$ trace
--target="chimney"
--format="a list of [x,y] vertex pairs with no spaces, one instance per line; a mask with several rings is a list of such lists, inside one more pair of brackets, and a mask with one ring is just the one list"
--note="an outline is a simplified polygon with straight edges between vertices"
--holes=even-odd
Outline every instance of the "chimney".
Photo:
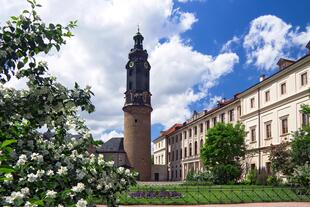
[[261,82],[265,80],[265,74],[261,74],[263,75],[260,75],[259,80],[259,82]]
[[278,62],[277,61],[277,65],[278,65],[280,70],[281,70],[293,64],[294,62],[295,64],[295,61],[283,58],[280,58]]
[[306,46],[306,47],[308,50],[308,54],[310,54],[310,41],[309,41]]

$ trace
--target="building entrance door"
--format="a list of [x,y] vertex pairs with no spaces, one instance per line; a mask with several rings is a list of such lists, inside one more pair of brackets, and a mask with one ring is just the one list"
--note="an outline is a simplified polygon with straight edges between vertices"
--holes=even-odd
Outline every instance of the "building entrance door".
[[155,181],[159,181],[159,173],[154,173]]

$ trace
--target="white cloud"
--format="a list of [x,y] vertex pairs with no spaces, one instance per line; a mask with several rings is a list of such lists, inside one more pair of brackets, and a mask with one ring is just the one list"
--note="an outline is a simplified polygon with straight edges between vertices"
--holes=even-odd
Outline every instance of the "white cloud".
[[294,32],[290,34],[292,39],[292,42],[297,45],[301,45],[299,46],[304,47],[310,40],[310,26],[307,26],[306,29],[306,31],[299,32],[300,28],[298,27],[295,32]]
[[306,42],[310,40],[310,29],[308,25],[306,32],[299,32],[299,28],[293,30],[292,25],[287,23],[281,19],[273,15],[265,15],[259,17],[255,19],[250,23],[250,27],[249,31],[244,38],[243,47],[246,49],[247,63],[255,65],[258,69],[269,70],[274,68],[279,58],[284,57],[290,58],[290,49],[296,46],[300,46],[304,47]]
[[[51,1],[43,0],[38,2],[44,6],[38,11],[45,22],[66,23],[71,20],[78,20],[78,27],[74,32],[75,36],[67,41],[67,45],[63,47],[59,53],[46,57],[52,74],[56,75],[61,82],[70,87],[76,82],[80,83],[82,86],[91,85],[95,95],[93,101],[96,106],[96,111],[90,115],[83,114],[95,137],[105,140],[112,136],[122,136],[123,124],[123,114],[122,107],[124,103],[125,79],[125,67],[128,53],[133,45],[132,37],[136,31],[137,25],[140,24],[141,31],[145,38],[144,45],[150,56],[149,60],[152,66],[151,73],[151,87],[153,106],[153,124],[160,123],[166,126],[182,120],[191,115],[187,104],[200,100],[207,94],[207,90],[214,85],[219,77],[232,71],[234,64],[238,62],[238,56],[234,53],[224,53],[217,56],[212,56],[195,51],[188,42],[180,37],[182,33],[191,29],[193,24],[198,21],[194,14],[174,8],[172,0],[159,1],[155,0],[142,1],[138,0],[127,1],[117,0],[104,1],[100,0],[86,1],[82,0],[70,1],[55,0]],[[1,5],[6,5],[5,11],[0,13],[0,22],[7,20],[9,16],[18,14],[24,8],[28,6],[24,3],[19,4],[4,0],[0,0]],[[158,41],[163,38],[169,40],[161,44]],[[198,85],[199,91],[192,89],[194,85]]]
[[100,134],[100,138],[98,138],[104,142],[108,141],[109,140],[114,137],[124,137],[123,133],[120,133],[114,130],[113,131],[106,133],[104,133]]
[[233,45],[236,45],[240,43],[240,38],[236,36],[233,36],[233,38],[225,43],[222,47],[221,52],[232,52],[232,49]]
[[[167,128],[177,122],[182,122],[191,115],[188,105],[201,99],[206,96],[209,88],[213,86],[218,78],[232,71],[234,64],[240,60],[235,53],[225,53],[214,57],[197,52],[191,46],[184,43],[178,36],[174,36],[170,41],[159,45],[155,48],[150,57],[150,62],[153,63],[151,77],[152,84],[153,102],[154,110],[152,114],[152,119],[153,123],[161,123]],[[191,87],[198,84],[199,91],[194,91]]]
[[222,96],[218,96],[214,95],[216,96],[211,97],[207,106],[206,107],[207,110],[209,110],[213,108],[217,105],[219,101],[223,100],[223,97]]

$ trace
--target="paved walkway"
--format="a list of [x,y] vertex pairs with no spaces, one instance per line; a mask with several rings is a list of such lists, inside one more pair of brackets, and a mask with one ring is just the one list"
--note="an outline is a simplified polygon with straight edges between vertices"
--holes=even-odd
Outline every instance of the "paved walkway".
[[[310,207],[310,202],[279,202],[275,203],[252,203],[234,204],[224,204],[206,205],[131,205],[127,207],[145,207],[149,206],[156,207],[187,207],[185,206],[194,207]],[[104,205],[100,205],[96,207],[105,207]],[[122,205],[119,206],[122,207]]]

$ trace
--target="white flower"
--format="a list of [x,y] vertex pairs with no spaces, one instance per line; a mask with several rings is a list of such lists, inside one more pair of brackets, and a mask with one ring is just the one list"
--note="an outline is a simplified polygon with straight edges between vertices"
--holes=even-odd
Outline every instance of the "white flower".
[[37,207],[38,205],[30,203],[28,200],[25,205],[25,207]]
[[27,161],[27,156],[25,154],[21,154],[23,155],[20,155],[18,160],[16,164],[16,166],[20,166],[25,165],[25,164]]
[[27,175],[28,179],[26,179],[30,182],[35,182],[37,179],[37,175],[32,173]]
[[128,169],[126,169],[125,172],[126,175],[130,175],[130,170]]
[[38,170],[36,174],[38,178],[39,177],[42,177],[44,175],[45,171],[43,170]]
[[23,194],[20,192],[13,192],[12,191],[11,196],[7,196],[6,198],[6,202],[12,204],[14,204],[14,201],[18,199],[22,199],[24,198],[24,194]]
[[123,177],[120,181],[120,183],[124,185],[125,183],[126,185],[126,181]]
[[76,206],[79,207],[86,207],[87,205],[87,201],[83,200],[85,199],[81,199],[77,202]]
[[41,162],[43,162],[43,156],[38,153],[33,153],[31,156],[31,160]]
[[105,164],[108,164],[106,165],[112,167],[114,165],[114,161],[109,161]]
[[68,171],[67,167],[65,167],[61,166],[59,170],[58,168],[57,174],[61,175],[65,175],[69,172]]
[[25,194],[23,195],[28,195],[30,190],[28,189],[30,188],[26,187],[21,189],[21,193]]
[[124,167],[120,167],[117,169],[118,173],[123,173],[124,171]]
[[68,149],[70,150],[74,148],[73,144],[72,143],[68,143],[67,146]]
[[102,189],[103,186],[100,184],[98,184],[96,188],[99,190]]
[[46,174],[48,175],[46,176],[50,176],[54,175],[54,174],[53,170],[48,170]]
[[56,192],[52,190],[48,190],[46,194],[46,197],[51,198],[55,198],[57,193],[58,192]]
[[81,192],[85,189],[85,185],[82,183],[78,183],[76,187],[75,185],[72,189],[72,191],[77,193]]
[[[7,174],[5,174],[5,178],[9,179],[13,179],[13,175],[9,173]],[[4,183],[7,184],[11,183],[13,181],[9,180],[4,180]]]

